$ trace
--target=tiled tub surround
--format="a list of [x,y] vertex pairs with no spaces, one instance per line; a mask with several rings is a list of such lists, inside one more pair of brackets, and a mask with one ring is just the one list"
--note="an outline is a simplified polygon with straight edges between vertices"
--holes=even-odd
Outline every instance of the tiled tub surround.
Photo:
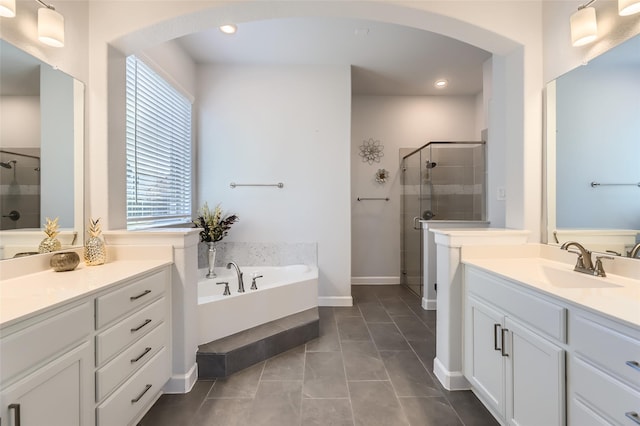
[[503,424],[588,425],[637,423],[640,410],[640,269],[638,261],[620,257],[603,261],[607,277],[597,277],[573,271],[576,255],[550,246],[525,245],[517,247],[462,247],[462,260],[464,264],[465,296],[464,373],[476,394]]
[[[262,266],[281,266],[301,264],[313,266],[317,265],[317,243],[268,243],[236,242],[219,242],[215,244],[217,251],[215,265],[217,267],[224,267],[227,263],[232,261],[239,265]],[[198,269],[205,268],[209,265],[207,256],[208,246],[205,242],[198,245]]]
[[[172,248],[168,246],[109,248],[110,263],[91,267],[82,264],[74,271],[57,273],[44,266],[51,255],[44,255],[10,261],[2,270],[0,289],[0,415],[4,419],[13,418],[17,425],[19,416],[27,423],[60,425],[129,424],[138,420],[158,397],[171,375],[171,348],[170,317]],[[34,271],[25,275],[18,274],[18,269]]]
[[[243,273],[245,293],[239,293],[236,269],[214,268],[218,277],[211,279],[206,278],[206,269],[200,270],[198,285],[198,304],[199,344],[209,343],[244,330],[313,308],[318,307],[318,270],[316,266],[299,265],[279,266],[251,266],[247,267],[240,265],[240,269]],[[256,275],[264,275],[257,280],[257,290],[251,290],[252,277]],[[217,285],[221,282],[228,282],[231,294],[223,296],[224,285]]]

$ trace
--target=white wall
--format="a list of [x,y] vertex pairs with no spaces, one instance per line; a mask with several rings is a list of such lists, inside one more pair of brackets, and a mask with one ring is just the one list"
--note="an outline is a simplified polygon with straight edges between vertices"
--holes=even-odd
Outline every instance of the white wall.
[[[40,148],[40,101],[39,96],[2,96],[0,99],[0,121],[5,124],[0,127],[0,147],[5,148]],[[11,125],[6,125],[6,123],[11,123]]]
[[[401,178],[399,148],[418,148],[430,141],[459,141],[480,140],[480,134],[476,129],[476,96],[448,97],[444,96],[354,96],[352,101],[351,158],[352,277],[385,277],[390,281],[399,282],[400,264],[400,248]],[[361,143],[371,138],[379,141],[384,147],[382,162],[370,165],[359,156]],[[375,172],[383,167],[391,173],[387,184],[381,185],[375,181]],[[358,202],[356,197],[390,197],[390,202],[372,201]]]
[[[229,232],[228,241],[247,242],[318,242],[319,292],[321,303],[350,304],[350,268],[349,259],[350,247],[349,160],[350,148],[350,68],[345,66],[200,66],[198,74],[198,102],[199,112],[197,164],[198,174],[198,205],[208,202],[211,208],[220,202],[224,210],[237,214],[241,219]],[[284,183],[284,188],[229,188],[229,183]]]

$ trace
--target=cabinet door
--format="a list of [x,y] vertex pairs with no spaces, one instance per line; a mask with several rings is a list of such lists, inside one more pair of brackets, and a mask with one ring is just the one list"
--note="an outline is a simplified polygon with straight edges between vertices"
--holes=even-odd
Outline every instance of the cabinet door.
[[509,425],[526,426],[552,426],[565,424],[565,357],[564,350],[526,328],[516,321],[510,318],[505,318],[505,328],[509,330],[506,370],[507,421]]
[[468,296],[467,301],[465,324],[465,377],[469,380],[486,404],[498,414],[504,417],[504,406],[505,402],[504,389],[505,385],[504,376],[504,361],[501,352],[501,333],[504,316],[500,313],[472,296]]
[[60,357],[2,391],[0,396],[3,424],[12,425],[17,423],[16,417],[19,413],[21,426],[80,426],[89,425],[94,423],[90,408],[92,403],[90,385],[90,379],[93,356],[91,345],[87,342]]

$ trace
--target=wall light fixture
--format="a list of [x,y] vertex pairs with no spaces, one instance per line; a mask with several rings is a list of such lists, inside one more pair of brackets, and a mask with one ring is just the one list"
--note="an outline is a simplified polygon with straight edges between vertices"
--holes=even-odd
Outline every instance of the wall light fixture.
[[[588,44],[596,40],[598,34],[596,12],[595,8],[590,6],[598,0],[591,0],[577,8],[579,9],[571,15],[570,20],[571,35],[572,45],[576,47]],[[628,16],[640,12],[640,0],[618,0],[618,11],[620,16]]]
[[0,0],[0,17],[7,17],[11,18],[15,17],[16,11],[16,7],[15,0]]
[[[64,18],[52,5],[46,3],[42,0],[34,0],[45,7],[38,9],[38,39],[43,43],[53,47],[63,47],[65,39]],[[16,4],[15,0],[0,0],[0,17],[14,18],[16,14]]]

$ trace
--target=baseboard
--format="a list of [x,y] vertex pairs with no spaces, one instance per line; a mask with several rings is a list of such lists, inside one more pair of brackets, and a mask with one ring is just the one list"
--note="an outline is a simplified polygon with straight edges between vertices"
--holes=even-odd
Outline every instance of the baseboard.
[[380,276],[378,277],[375,276],[371,277],[352,277],[351,282],[352,285],[400,285],[400,277],[392,276]]
[[444,388],[450,391],[467,390],[471,389],[470,383],[468,381],[464,376],[462,372],[458,372],[452,371],[447,370],[438,358],[434,358],[434,373],[436,377],[440,382]]
[[422,308],[425,310],[437,310],[437,301],[434,299],[430,299],[422,298]]
[[190,370],[184,375],[173,375],[165,385],[162,391],[167,394],[185,394],[191,391],[196,382],[197,378],[197,364],[194,363]]
[[326,297],[318,296],[318,306],[331,306],[344,307],[353,306],[353,298],[350,296],[330,297]]

